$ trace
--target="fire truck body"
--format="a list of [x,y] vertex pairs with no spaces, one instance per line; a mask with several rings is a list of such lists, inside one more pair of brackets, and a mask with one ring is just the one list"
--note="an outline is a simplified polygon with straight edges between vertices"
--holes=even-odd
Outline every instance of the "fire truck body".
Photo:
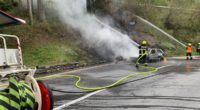
[[[34,105],[33,110],[49,110],[53,109],[53,102],[52,98],[53,98],[50,90],[46,84],[41,81],[37,81],[34,77],[34,76],[36,69],[34,68],[27,68],[27,67],[23,65],[23,60],[21,47],[19,38],[15,35],[0,34],[0,85],[4,85],[6,85],[4,83],[8,84],[9,85],[3,87],[1,86],[0,89],[0,96],[1,98],[1,93],[3,94],[7,94],[8,96],[12,93],[9,91],[12,86],[11,87],[9,79],[16,79],[16,85],[29,85],[27,86],[31,88],[31,94],[33,94],[35,99],[34,100]],[[11,16],[2,11],[0,11],[0,27],[4,27],[17,24],[21,24],[25,23],[25,21]],[[14,107],[17,110],[19,109],[13,105],[12,104],[12,99],[8,97],[9,103],[6,104],[8,105],[10,104],[10,107]],[[5,102],[6,98],[3,100],[0,99],[0,108],[2,107],[6,109],[6,107],[2,102],[2,100]],[[19,92],[20,93],[15,96],[18,97],[20,101],[21,99],[21,93]],[[15,45],[15,47],[9,48],[9,44],[11,44]],[[20,104],[22,102],[16,102],[15,100],[15,103],[19,103],[20,110],[22,108]],[[15,90],[20,92],[20,88],[18,88]],[[15,41],[14,44],[9,42],[11,41]],[[23,91],[21,92],[25,92],[27,91]],[[45,100],[43,99],[41,98],[45,98]],[[28,100],[28,99],[29,98],[25,99]],[[49,101],[44,101],[47,100]]]

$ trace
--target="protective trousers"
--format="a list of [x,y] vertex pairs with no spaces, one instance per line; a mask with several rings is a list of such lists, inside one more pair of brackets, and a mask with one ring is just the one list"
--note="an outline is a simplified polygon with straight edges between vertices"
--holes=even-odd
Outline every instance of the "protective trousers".
[[138,62],[136,63],[141,64],[139,63],[143,64],[147,64],[147,54],[148,56],[147,48],[145,47],[140,47],[139,54]]

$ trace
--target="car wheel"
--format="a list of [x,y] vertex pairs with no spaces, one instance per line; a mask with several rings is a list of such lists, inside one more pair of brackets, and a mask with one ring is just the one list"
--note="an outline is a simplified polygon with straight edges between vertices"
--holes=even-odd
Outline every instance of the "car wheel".
[[160,56],[159,58],[158,56],[158,61],[163,61],[164,59],[164,58]]

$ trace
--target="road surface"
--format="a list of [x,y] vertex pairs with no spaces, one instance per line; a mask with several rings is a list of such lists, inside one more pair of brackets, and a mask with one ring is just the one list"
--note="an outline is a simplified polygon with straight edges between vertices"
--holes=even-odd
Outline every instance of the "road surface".
[[[73,86],[74,80],[70,78],[63,78],[51,79],[44,81],[48,83],[53,90],[55,104],[54,109],[81,110],[130,110],[196,110],[200,110],[200,60],[194,60],[190,61],[182,60],[169,60],[171,61],[150,64],[160,70],[158,72],[149,74],[136,76],[131,78],[125,82],[118,86],[111,88],[95,91],[90,91],[80,90]],[[69,73],[63,73],[66,74],[74,74],[79,75],[83,78],[82,85],[90,87],[102,86],[113,82],[123,76],[134,73],[138,71],[146,71],[142,69],[138,70],[131,64],[121,62],[117,64],[109,64],[101,66],[84,69],[73,71]]]

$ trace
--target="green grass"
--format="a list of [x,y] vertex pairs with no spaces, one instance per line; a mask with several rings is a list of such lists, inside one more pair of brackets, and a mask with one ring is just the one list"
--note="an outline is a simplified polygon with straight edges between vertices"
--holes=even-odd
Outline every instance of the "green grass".
[[[12,26],[4,28],[1,28],[1,33],[8,34],[16,35],[19,36],[21,43],[23,55],[24,64],[27,66],[48,65],[60,64],[65,63],[71,63],[76,62],[85,63],[92,62],[95,57],[96,56],[93,56],[88,53],[83,49],[81,47],[79,39],[80,35],[75,31],[74,30],[62,25],[58,20],[50,19],[48,21],[42,22],[35,21],[33,26],[31,26],[27,24],[24,25]],[[26,15],[24,18],[22,17],[23,19],[27,19]]]
[[24,61],[26,65],[30,66],[41,65],[47,65],[58,64],[65,63],[78,62],[86,56],[83,56],[84,52],[85,51],[79,50],[79,45],[75,43],[69,41],[63,42],[65,41],[55,41],[53,42],[49,42],[46,44],[29,45],[25,47],[24,48],[23,53],[24,57]]

